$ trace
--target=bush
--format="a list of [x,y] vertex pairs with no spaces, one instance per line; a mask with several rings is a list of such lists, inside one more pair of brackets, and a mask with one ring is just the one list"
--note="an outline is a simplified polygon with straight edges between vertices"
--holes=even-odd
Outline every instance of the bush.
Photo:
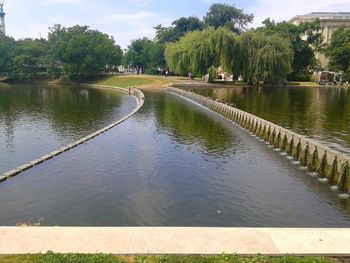
[[349,68],[342,76],[343,83],[344,82],[350,82],[350,66]]
[[208,70],[209,78],[208,76],[208,81],[209,83],[213,83],[215,81],[213,80],[217,78],[217,69],[215,67],[211,66]]
[[293,72],[287,76],[287,80],[290,81],[311,81],[312,77],[312,74],[311,74],[307,72]]

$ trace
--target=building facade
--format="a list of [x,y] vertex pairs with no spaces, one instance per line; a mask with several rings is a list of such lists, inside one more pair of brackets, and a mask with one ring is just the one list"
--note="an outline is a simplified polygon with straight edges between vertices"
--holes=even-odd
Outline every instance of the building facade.
[[6,34],[5,25],[5,14],[3,10],[3,5],[5,4],[1,3],[0,4],[0,37],[3,36],[7,35]]
[[[346,27],[350,28],[350,12],[315,12],[305,15],[299,15],[290,20],[289,22],[296,25],[307,22],[313,22],[319,19],[321,27],[321,32],[324,39],[324,43],[329,44],[331,40],[333,34],[338,28],[342,27]],[[323,68],[328,69],[328,65],[329,59],[323,54],[317,54],[317,59],[320,61]]]

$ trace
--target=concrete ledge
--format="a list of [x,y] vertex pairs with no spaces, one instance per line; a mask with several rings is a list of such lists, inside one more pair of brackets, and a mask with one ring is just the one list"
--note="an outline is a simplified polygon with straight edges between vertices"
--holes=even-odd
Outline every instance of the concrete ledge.
[[287,254],[306,255],[350,256],[350,229],[311,229],[261,228],[201,228],[181,227],[177,228],[167,227],[112,227],[108,228],[98,227],[0,227],[0,243],[7,245],[0,246],[0,254],[27,254],[44,253],[50,251],[57,253],[102,253],[126,255],[153,254],[203,254],[208,255],[226,253],[230,254],[235,253],[239,255],[255,255],[259,253],[266,255],[283,255]]
[[350,198],[350,157],[344,154],[330,148],[318,141],[299,134],[256,116],[244,111],[238,109],[222,102],[187,91],[176,88],[170,87],[166,90],[170,92],[213,111],[234,122],[258,138],[264,141],[277,151],[280,151],[297,161],[302,165],[327,180],[345,196]]
[[37,159],[35,160],[34,160],[30,162],[29,163],[33,165],[34,166],[35,166],[45,161],[42,159]]
[[3,176],[7,178],[13,177],[19,174],[20,172],[21,174],[21,170],[17,169],[12,169],[14,170],[11,170],[7,172],[2,175]]

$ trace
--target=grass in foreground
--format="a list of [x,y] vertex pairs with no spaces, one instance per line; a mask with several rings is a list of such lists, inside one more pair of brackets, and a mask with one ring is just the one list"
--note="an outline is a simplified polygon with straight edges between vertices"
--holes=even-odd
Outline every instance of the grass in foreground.
[[154,87],[155,88],[172,83],[176,83],[177,82],[186,80],[186,78],[174,77],[169,77],[165,78],[164,76],[157,76],[147,75],[141,74],[143,75],[116,75],[110,76],[106,78],[95,83],[95,84],[112,86],[124,88],[131,87],[136,87],[140,88],[144,87],[146,88],[150,88]]
[[114,263],[212,263],[210,262],[219,263],[324,263],[341,262],[336,259],[326,258],[304,257],[305,258],[289,256],[279,258],[275,258],[260,256],[245,258],[235,256],[223,255],[207,257],[208,256],[148,256],[126,257],[120,257],[111,255],[99,254],[93,255],[71,254],[64,255],[60,254],[48,253],[49,254],[27,255],[18,255],[0,256],[0,263],[62,263]]

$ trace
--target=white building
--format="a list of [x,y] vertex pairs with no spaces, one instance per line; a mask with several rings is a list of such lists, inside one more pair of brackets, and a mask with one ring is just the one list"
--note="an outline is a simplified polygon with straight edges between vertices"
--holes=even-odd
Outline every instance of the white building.
[[[297,25],[303,22],[312,22],[318,19],[320,20],[321,30],[325,43],[329,44],[333,34],[338,28],[343,27],[350,27],[350,12],[314,12],[304,15],[299,15],[288,21],[293,24]],[[321,63],[323,68],[327,69],[328,65],[329,59],[322,54],[317,54],[317,58],[319,59]]]

